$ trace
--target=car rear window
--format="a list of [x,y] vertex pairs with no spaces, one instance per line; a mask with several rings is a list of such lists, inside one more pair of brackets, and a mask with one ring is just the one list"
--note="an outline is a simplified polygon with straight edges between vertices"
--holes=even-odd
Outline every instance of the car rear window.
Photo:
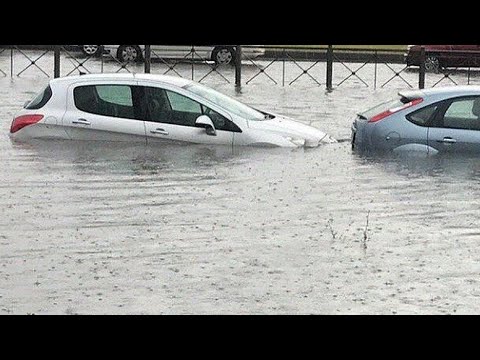
[[44,89],[29,103],[24,108],[30,110],[39,109],[46,105],[52,96],[52,91],[50,85],[49,85]]

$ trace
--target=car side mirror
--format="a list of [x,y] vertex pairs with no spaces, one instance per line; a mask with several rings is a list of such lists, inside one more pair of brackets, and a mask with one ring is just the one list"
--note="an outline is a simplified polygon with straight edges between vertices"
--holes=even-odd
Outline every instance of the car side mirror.
[[204,115],[203,115],[199,117],[198,117],[195,123],[195,126],[200,128],[204,128],[205,129],[207,134],[211,136],[217,136],[217,133],[214,125],[212,120],[208,116]]

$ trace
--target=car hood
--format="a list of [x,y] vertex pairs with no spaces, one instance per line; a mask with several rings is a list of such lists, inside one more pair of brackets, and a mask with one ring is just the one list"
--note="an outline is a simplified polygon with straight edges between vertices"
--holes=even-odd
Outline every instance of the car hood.
[[[335,143],[337,141],[327,134],[318,129],[308,125],[306,125],[289,118],[281,116],[278,116],[273,119],[261,121],[250,121],[249,126],[250,128],[271,133],[289,138],[295,141],[296,144],[300,146],[311,147],[316,147],[323,143]],[[301,140],[304,140],[303,145]]]

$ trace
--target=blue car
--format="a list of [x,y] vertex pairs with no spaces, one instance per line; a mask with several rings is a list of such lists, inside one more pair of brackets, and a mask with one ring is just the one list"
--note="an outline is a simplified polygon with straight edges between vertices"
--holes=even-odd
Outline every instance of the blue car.
[[364,152],[421,152],[433,155],[441,153],[480,153],[480,86],[457,86],[453,87],[413,91],[401,92],[396,99],[379,105],[369,110],[359,113],[352,126],[352,146],[355,151]]

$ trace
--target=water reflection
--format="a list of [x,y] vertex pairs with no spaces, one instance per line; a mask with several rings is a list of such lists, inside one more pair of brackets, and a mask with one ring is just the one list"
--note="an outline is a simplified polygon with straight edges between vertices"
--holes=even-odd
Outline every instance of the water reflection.
[[40,164],[65,170],[71,166],[78,174],[82,174],[94,172],[136,174],[156,174],[182,172],[192,173],[199,172],[203,170],[228,168],[237,164],[243,164],[252,160],[261,161],[272,161],[277,157],[288,156],[289,153],[306,153],[314,151],[309,149],[267,149],[251,147],[238,147],[184,144],[161,144],[152,145],[106,142],[59,141],[35,140],[36,141],[23,142],[11,141],[12,150],[15,154],[15,161],[32,162],[34,167]]
[[361,164],[368,163],[387,173],[399,175],[408,178],[425,177],[449,179],[480,181],[480,159],[477,155],[469,154],[441,154],[433,156],[427,156],[415,154],[387,154],[365,155],[354,153],[352,155],[357,162]]

